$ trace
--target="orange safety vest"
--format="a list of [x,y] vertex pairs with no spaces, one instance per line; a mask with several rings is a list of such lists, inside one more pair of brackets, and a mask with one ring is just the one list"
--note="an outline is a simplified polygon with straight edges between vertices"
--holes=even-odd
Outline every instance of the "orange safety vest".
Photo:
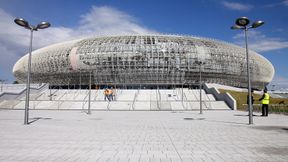
[[109,90],[107,88],[105,91],[104,89],[104,94],[107,95],[109,95]]

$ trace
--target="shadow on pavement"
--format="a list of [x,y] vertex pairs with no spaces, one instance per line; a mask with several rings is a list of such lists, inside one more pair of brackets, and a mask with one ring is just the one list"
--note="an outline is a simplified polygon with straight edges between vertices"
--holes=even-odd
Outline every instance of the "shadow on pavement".
[[242,123],[238,122],[226,121],[212,120],[204,120],[210,122],[215,122],[222,123],[231,124],[244,125],[248,125],[248,123]]
[[41,119],[42,120],[49,120],[53,118],[49,118],[37,117],[33,117],[35,118],[31,118],[31,122],[30,120],[28,124],[30,124],[35,122]]
[[[234,116],[250,116],[247,114],[234,114]],[[253,116],[262,117],[261,115],[257,115],[253,114]]]
[[205,120],[205,118],[184,118],[184,120]]
[[243,125],[247,125],[247,123],[243,123],[235,122],[227,121],[213,120],[209,120],[208,118],[208,120],[204,118],[184,118],[184,120],[201,120],[209,122],[216,122],[221,123],[236,124]]
[[251,127],[251,129],[255,129],[267,131],[275,131],[283,133],[288,133],[288,127],[284,126],[253,126],[255,127]]
[[270,155],[276,155],[287,156],[288,148],[288,147],[277,147],[273,146],[271,147],[254,147],[254,151],[255,150],[258,152],[265,153],[263,154]]

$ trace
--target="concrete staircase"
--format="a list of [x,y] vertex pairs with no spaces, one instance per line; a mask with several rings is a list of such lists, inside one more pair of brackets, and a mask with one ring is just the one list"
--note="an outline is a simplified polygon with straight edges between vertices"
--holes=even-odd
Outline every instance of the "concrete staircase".
[[[91,90],[91,101],[90,105],[92,110],[123,110],[127,111],[131,110],[155,111],[183,111],[200,110],[200,94],[199,90],[185,88],[183,89],[178,88],[179,89],[120,89],[116,90],[116,100],[110,102],[104,100],[104,90]],[[48,88],[38,93],[31,94],[30,99],[30,109],[42,109],[65,110],[87,110],[88,106],[89,90],[79,90],[75,89],[71,90],[52,89],[51,91]],[[231,110],[224,101],[216,101],[215,97],[211,94],[206,94],[204,90],[202,90],[202,108],[205,110]],[[24,109],[25,103],[25,95],[16,100],[2,100],[0,103],[0,108],[5,109]],[[50,98],[50,92],[52,96]]]

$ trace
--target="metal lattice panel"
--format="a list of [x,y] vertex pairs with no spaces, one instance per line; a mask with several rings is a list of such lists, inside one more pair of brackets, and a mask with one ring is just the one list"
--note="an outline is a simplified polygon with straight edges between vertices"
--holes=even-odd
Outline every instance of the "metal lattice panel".
[[[247,87],[246,54],[245,49],[231,44],[215,40],[196,37],[168,35],[137,35],[133,36],[121,36],[99,37],[89,38],[67,42],[50,46],[37,50],[32,53],[32,65],[31,76],[33,82],[48,82],[52,84],[88,84],[89,78],[89,72],[92,71],[94,84],[136,84],[169,85],[194,84],[199,83],[199,66],[195,62],[200,61],[205,62],[201,69],[203,80],[205,82],[222,84],[240,87]],[[271,63],[262,56],[253,51],[250,51],[250,62],[252,85],[255,88],[261,88],[269,83],[272,79],[274,75],[274,69]],[[27,55],[21,58],[15,65],[13,69],[13,73],[20,82],[24,82],[27,74]]]

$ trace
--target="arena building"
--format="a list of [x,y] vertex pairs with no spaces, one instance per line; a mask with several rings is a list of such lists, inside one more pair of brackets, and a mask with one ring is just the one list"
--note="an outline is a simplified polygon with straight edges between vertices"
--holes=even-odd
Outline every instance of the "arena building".
[[[200,71],[202,77],[202,81],[206,83],[215,83],[237,87],[247,87],[247,77],[246,52],[244,48],[228,43],[216,40],[204,38],[188,36],[168,35],[132,35],[130,36],[106,36],[87,38],[52,45],[36,50],[32,52],[31,81],[34,83],[49,83],[53,85],[88,85],[91,73],[92,79],[92,84],[100,85],[133,86],[189,86],[199,84]],[[261,89],[271,81],[274,75],[274,67],[268,60],[259,54],[253,51],[249,51],[250,58],[251,78],[252,88]],[[25,55],[14,64],[13,72],[16,78],[20,82],[25,82],[27,77],[27,67],[28,55]]]

